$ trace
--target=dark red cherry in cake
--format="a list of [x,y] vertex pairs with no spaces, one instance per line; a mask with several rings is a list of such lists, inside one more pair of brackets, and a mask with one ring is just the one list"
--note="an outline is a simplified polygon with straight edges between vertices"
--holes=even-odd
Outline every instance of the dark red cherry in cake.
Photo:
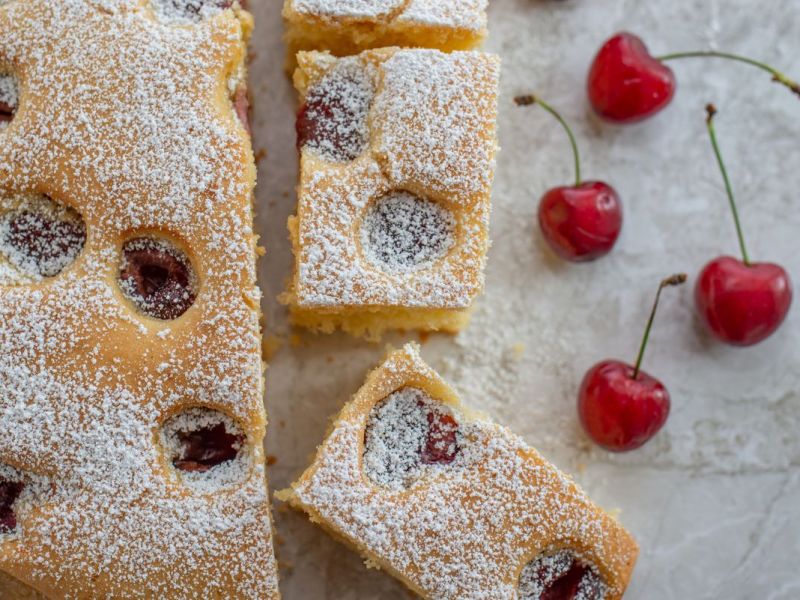
[[24,489],[24,484],[20,482],[0,479],[0,534],[9,533],[13,532],[16,528],[17,524],[17,517],[14,508],[14,504]]
[[366,75],[358,71],[345,70],[343,65],[342,70],[334,69],[318,83],[309,89],[304,102],[298,112],[296,120],[297,147],[299,151],[308,146],[327,159],[343,162],[354,160],[360,155],[367,142],[366,121],[372,97],[371,85],[366,79]]
[[15,109],[10,105],[0,100],[0,123],[5,122],[10,122],[13,118],[15,113]]
[[566,549],[556,553],[539,557],[524,567],[520,578],[519,591],[519,600],[603,600],[607,587],[594,568],[575,558],[574,554]]
[[747,346],[759,343],[774,333],[786,318],[792,301],[792,287],[788,273],[779,265],[771,263],[746,263],[733,257],[721,256],[710,261],[699,274],[695,289],[695,301],[699,313],[711,332],[720,340],[732,345]]
[[149,316],[164,320],[174,319],[182,315],[193,303],[196,297],[193,274],[188,258],[177,248],[167,241],[150,238],[137,238],[127,242],[123,248],[123,261],[119,277],[121,288],[140,310]]
[[243,434],[229,432],[223,422],[189,431],[178,431],[177,436],[181,446],[181,455],[173,460],[173,466],[180,470],[191,472],[205,472],[217,465],[235,459],[245,440]]
[[43,210],[22,210],[9,216],[0,238],[0,245],[13,252],[15,262],[20,262],[20,266],[30,270],[43,277],[51,277],[56,275],[75,259],[83,247],[86,239],[86,229],[82,220],[73,216],[64,218],[55,211]]
[[548,104],[532,95],[515,97],[515,103],[521,106],[537,103],[554,116],[561,124],[568,136],[572,147],[575,170],[575,184],[568,186],[561,186],[548,190],[541,199],[538,208],[538,223],[548,245],[561,257],[569,261],[582,262],[594,260],[610,252],[619,237],[623,220],[621,202],[617,193],[610,185],[601,181],[581,181],[580,158],[575,138],[569,126],[560,114]]
[[457,422],[453,416],[428,407],[420,401],[419,406],[427,408],[428,431],[424,446],[421,452],[421,459],[423,464],[449,464],[454,461],[460,449],[457,438],[459,427]]
[[676,84],[674,73],[670,68],[651,56],[644,42],[638,36],[625,32],[615,35],[604,43],[594,59],[589,72],[587,86],[589,99],[592,107],[597,114],[607,120],[619,123],[632,123],[652,116],[667,106],[674,96]]
[[713,121],[716,110],[712,104],[705,108],[707,112],[707,126],[713,149],[723,177],[742,255],[741,260],[728,256],[720,256],[707,263],[699,275],[695,288],[695,302],[699,315],[710,331],[720,340],[731,345],[748,346],[761,342],[776,331],[787,316],[792,300],[792,285],[788,274],[784,268],[774,263],[750,262],[732,188],[718,145]]
[[640,447],[653,437],[665,424],[670,408],[670,397],[664,385],[654,377],[641,370],[641,365],[663,287],[682,284],[687,279],[684,274],[671,276],[660,283],[642,341],[635,366],[616,360],[604,360],[593,366],[585,375],[580,387],[578,399],[578,411],[582,426],[591,439],[600,446],[611,451],[628,451]]

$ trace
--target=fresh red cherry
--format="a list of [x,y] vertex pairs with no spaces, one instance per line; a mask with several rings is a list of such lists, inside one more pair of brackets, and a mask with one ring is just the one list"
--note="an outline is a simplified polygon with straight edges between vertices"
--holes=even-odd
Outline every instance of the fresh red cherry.
[[699,314],[712,333],[722,341],[733,345],[748,346],[764,340],[777,330],[786,317],[792,301],[792,287],[788,273],[779,265],[771,263],[753,263],[749,259],[730,181],[718,146],[713,121],[716,110],[713,105],[707,105],[707,126],[715,155],[723,177],[743,258],[739,260],[729,256],[721,256],[710,261],[702,270],[695,288],[695,301]]
[[531,95],[516,97],[515,102],[521,106],[537,103],[554,116],[566,131],[572,147],[576,178],[575,185],[561,186],[548,190],[541,199],[538,210],[538,221],[546,241],[555,252],[564,259],[577,262],[590,261],[607,254],[615,244],[622,226],[622,206],[617,192],[609,185],[600,181],[581,181],[580,158],[575,138],[569,126],[560,114],[545,102]]
[[622,224],[622,215],[621,204],[617,192],[609,185],[600,181],[587,181],[575,186],[560,186],[547,191],[540,202],[538,213],[539,225],[550,247],[562,258],[573,261],[591,261],[608,253],[613,247],[619,235]]
[[674,74],[672,70],[651,56],[643,41],[633,34],[623,32],[615,35],[601,47],[590,68],[587,86],[590,103],[596,113],[605,119],[619,123],[632,123],[650,117],[664,108],[673,98],[676,85]]
[[747,346],[755,344],[769,337],[785,319],[792,301],[792,289],[788,274],[781,266],[771,263],[745,263],[728,255],[711,260],[701,271],[695,289],[695,303],[704,321],[717,338],[732,345]]
[[679,285],[686,281],[686,275],[680,274],[671,276],[660,283],[642,341],[636,362],[634,366],[615,360],[605,360],[594,365],[585,375],[580,388],[578,399],[578,411],[583,428],[595,443],[610,451],[628,451],[640,447],[653,437],[665,424],[670,408],[670,397],[664,385],[655,378],[640,369],[644,353],[655,316],[661,292],[665,286]]
[[668,105],[674,96],[676,81],[673,71],[663,63],[669,60],[699,57],[709,57],[722,58],[748,64],[767,72],[772,76],[772,80],[785,86],[796,94],[800,95],[800,85],[777,70],[762,62],[731,53],[715,51],[694,51],[674,53],[657,57],[651,56],[644,42],[638,36],[622,31],[606,41],[592,62],[587,79],[587,90],[590,103],[596,113],[606,120],[624,124],[640,121],[656,114]]

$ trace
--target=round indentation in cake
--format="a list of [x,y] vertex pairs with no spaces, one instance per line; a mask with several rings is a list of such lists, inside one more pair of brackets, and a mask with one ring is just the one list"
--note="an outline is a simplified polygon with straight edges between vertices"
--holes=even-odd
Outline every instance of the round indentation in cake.
[[162,320],[176,319],[185,313],[195,301],[197,293],[197,279],[188,256],[174,244],[165,239],[153,237],[140,237],[129,240],[123,245],[119,276],[119,285],[124,294],[145,315]]
[[352,161],[362,153],[368,142],[368,130],[367,119],[374,92],[372,77],[362,64],[355,59],[340,59],[335,67],[307,92],[304,104],[299,109],[296,121],[297,144],[298,150],[309,149],[328,160],[340,162]]
[[608,592],[607,587],[593,566],[579,559],[570,550],[560,550],[555,552],[543,554],[526,565],[522,571],[519,583],[519,600],[603,600]]
[[12,478],[7,478],[0,475],[0,535],[5,534],[11,534],[15,532],[17,527],[17,515],[15,511],[15,504],[25,488],[25,484]]
[[0,130],[6,126],[15,116],[19,103],[19,89],[17,77],[12,74],[0,73]]
[[77,258],[85,245],[86,237],[86,227],[80,215],[74,210],[58,203],[45,196],[31,196],[25,198],[17,207],[0,215],[0,254],[12,265],[27,277],[34,280],[58,275]]
[[361,224],[360,237],[361,246],[368,260],[389,273],[419,270],[429,267],[448,253],[455,243],[456,219],[448,209],[436,202],[424,199],[402,190],[385,195],[369,206]]
[[161,442],[169,462],[186,482],[197,486],[213,488],[242,480],[248,467],[247,437],[242,428],[229,416],[221,412],[207,408],[192,408],[180,413],[165,422],[161,431]]
[[434,400],[425,391],[412,387],[404,387],[388,396],[374,406],[369,415],[365,432],[363,463],[365,474],[376,484],[394,489],[405,489],[429,470],[446,467],[456,461],[462,449],[463,442],[457,418],[448,406]]
[[223,10],[233,7],[233,0],[151,0],[155,14],[163,22],[174,24],[182,24],[197,23],[214,16]]

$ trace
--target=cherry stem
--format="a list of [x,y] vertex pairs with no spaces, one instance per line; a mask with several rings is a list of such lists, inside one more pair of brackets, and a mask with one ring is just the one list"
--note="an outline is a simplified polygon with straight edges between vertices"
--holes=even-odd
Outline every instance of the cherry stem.
[[730,180],[722,158],[717,139],[713,122],[714,117],[717,111],[716,107],[712,104],[707,104],[706,109],[707,115],[706,122],[713,149],[723,178],[730,206],[733,216],[738,238],[741,251],[745,265],[750,265],[749,257],[747,252],[740,221]]
[[767,72],[772,75],[772,80],[783,85],[795,94],[800,96],[800,84],[789,78],[781,72],[767,64],[750,58],[730,53],[710,50],[704,51],[695,51],[674,53],[661,56],[656,59],[660,61],[666,61],[674,59],[701,57],[712,57],[723,58],[748,64],[754,66]]
[[687,275],[682,273],[680,274],[675,274],[661,281],[658,288],[649,318],[647,323],[634,368],[632,379],[637,379],[639,374],[645,351],[656,313],[662,289],[668,286],[675,286],[683,284],[687,279]]
[[534,95],[522,95],[514,98],[514,102],[519,106],[527,106],[533,104],[538,104],[556,118],[568,135],[572,149],[574,161],[575,177],[575,185],[579,186],[581,182],[580,158],[576,140],[570,127],[560,113],[547,103]]

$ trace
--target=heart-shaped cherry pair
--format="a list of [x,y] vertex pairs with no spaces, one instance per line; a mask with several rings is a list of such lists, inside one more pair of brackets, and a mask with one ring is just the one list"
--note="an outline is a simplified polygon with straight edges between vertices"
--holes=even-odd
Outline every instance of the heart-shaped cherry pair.
[[792,302],[792,288],[788,273],[778,264],[751,262],[748,255],[730,181],[717,142],[713,121],[716,110],[710,103],[706,108],[707,114],[707,126],[715,155],[723,177],[742,253],[742,260],[727,256],[718,257],[709,262],[700,273],[695,290],[695,301],[700,315],[712,333],[721,340],[732,345],[747,346],[755,344],[770,336],[784,321]]
[[630,33],[623,32],[615,35],[605,42],[594,59],[588,75],[587,88],[590,103],[596,113],[606,120],[618,123],[632,123],[643,120],[657,113],[669,104],[675,93],[676,81],[673,71],[663,63],[669,60],[694,57],[710,57],[723,58],[749,64],[770,73],[773,80],[787,87],[796,94],[800,95],[800,85],[769,65],[749,58],[725,52],[711,51],[694,51],[669,54],[654,58],[640,38]]
[[686,274],[676,274],[660,282],[634,366],[617,360],[604,360],[593,366],[585,375],[580,388],[578,400],[578,409],[581,422],[586,432],[597,444],[610,451],[628,451],[640,447],[650,439],[663,427],[670,411],[670,397],[668,391],[660,381],[640,369],[661,294],[664,287],[683,284],[686,280]]
[[591,261],[608,253],[613,247],[619,235],[622,224],[622,206],[617,192],[609,185],[601,181],[581,181],[580,159],[576,141],[570,127],[559,113],[547,103],[532,95],[515,97],[515,104],[522,106],[537,103],[554,116],[566,131],[572,147],[575,169],[575,184],[571,186],[561,186],[548,190],[541,199],[538,210],[538,221],[545,239],[553,250],[562,258],[575,262]]

